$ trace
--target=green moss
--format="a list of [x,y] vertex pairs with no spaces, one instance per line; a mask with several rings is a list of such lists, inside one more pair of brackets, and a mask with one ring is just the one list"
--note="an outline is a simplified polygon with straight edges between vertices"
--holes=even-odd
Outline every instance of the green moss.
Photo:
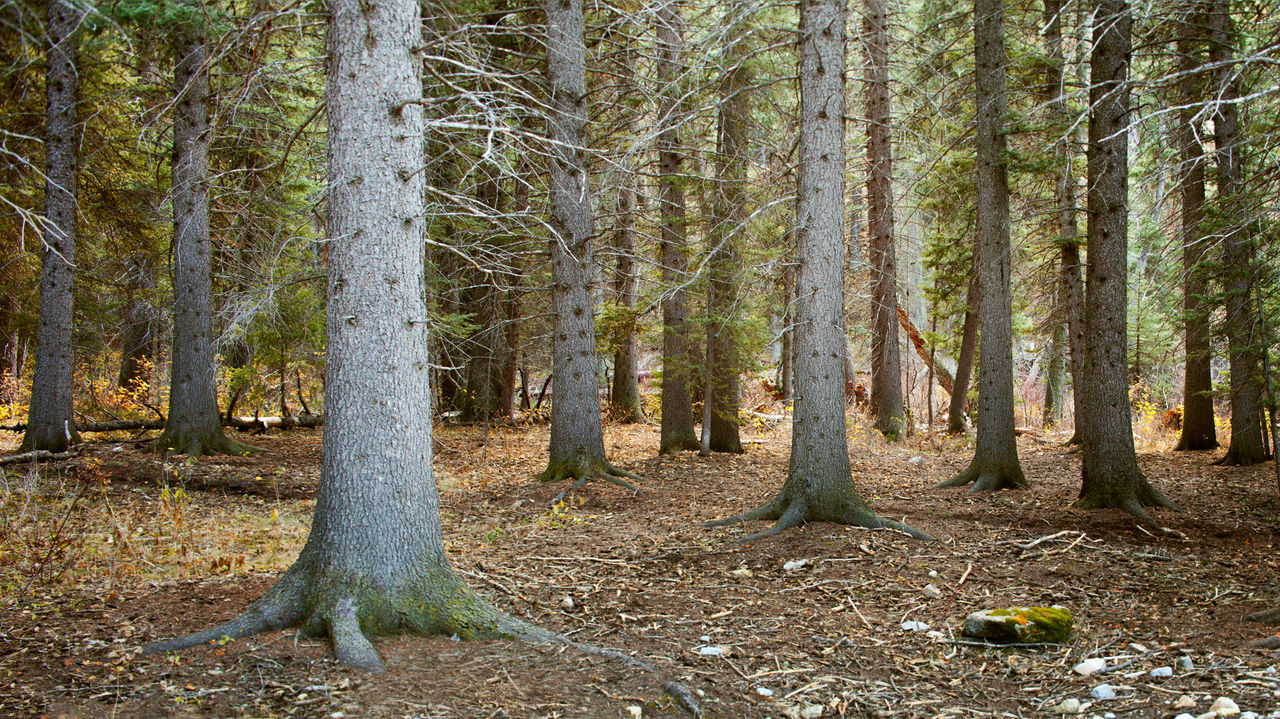
[[1062,606],[1047,607],[1016,607],[987,610],[973,613],[966,619],[962,629],[964,635],[1002,643],[1064,643],[1070,640],[1073,630],[1073,619],[1070,611]]

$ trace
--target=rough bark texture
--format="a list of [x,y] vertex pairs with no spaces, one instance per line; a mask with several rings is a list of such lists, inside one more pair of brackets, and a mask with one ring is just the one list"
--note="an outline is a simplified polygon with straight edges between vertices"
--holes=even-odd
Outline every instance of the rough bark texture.
[[553,278],[553,394],[549,466],[539,477],[547,482],[573,477],[582,483],[594,475],[635,490],[622,476],[635,476],[610,466],[605,458],[600,411],[593,293],[590,285],[596,277],[592,241],[592,211],[584,142],[586,107],[584,20],[582,0],[546,0],[547,77],[551,95],[550,132],[556,143],[551,157],[551,254]]
[[972,370],[978,339],[980,293],[976,271],[972,274],[967,293],[965,315],[962,329],[961,344],[953,388],[948,409],[948,433],[953,435],[968,432],[968,423],[965,411]]
[[863,0],[863,41],[866,57],[867,156],[868,166],[867,182],[869,253],[871,284],[871,383],[870,402],[875,418],[874,425],[886,438],[897,439],[906,436],[907,426],[903,400],[898,331],[898,307],[896,289],[896,265],[891,135],[892,113],[889,80],[889,51],[888,0]]
[[[638,300],[639,278],[635,262],[636,240],[637,193],[634,186],[635,176],[628,174],[620,191],[619,226],[615,233],[616,264],[614,288],[617,302],[629,314],[634,312]],[[610,414],[615,421],[626,423],[642,422],[645,418],[639,388],[638,366],[639,350],[635,324],[631,323],[615,352],[612,390],[610,394]]]
[[181,24],[174,32],[174,102],[172,179],[174,316],[168,425],[157,441],[157,449],[192,455],[223,454],[244,454],[248,448],[225,437],[217,408],[216,355],[212,333],[211,245],[209,232],[208,181],[208,154],[211,138],[208,116],[209,87],[204,30],[197,24]]
[[1006,112],[1006,56],[1004,40],[1004,0],[975,0],[976,168],[976,251],[980,292],[980,347],[978,417],[974,458],[968,468],[938,486],[955,487],[972,483],[971,492],[1029,487],[1017,454],[1013,390],[1011,258],[1004,116]]
[[423,290],[423,108],[409,103],[422,97],[412,49],[419,38],[416,3],[404,0],[374,4],[335,0],[330,5],[328,96],[330,160],[326,410],[322,472],[311,533],[298,558],[273,588],[239,617],[219,627],[146,647],[147,652],[165,651],[296,625],[311,635],[328,635],[341,664],[378,672],[383,664],[367,635],[405,631],[463,637],[543,637],[547,634],[502,615],[467,588],[449,567],[442,544],[436,490],[431,467],[431,427],[427,324]]
[[1153,523],[1144,506],[1175,506],[1147,482],[1138,466],[1134,448],[1127,380],[1127,194],[1129,106],[1128,68],[1131,56],[1131,15],[1125,0],[1097,0],[1091,59],[1088,177],[1087,265],[1084,321],[1086,342],[1082,385],[1077,388],[1083,483],[1076,506],[1087,509],[1119,508],[1148,523]]
[[1205,171],[1198,103],[1203,102],[1205,86],[1203,78],[1198,71],[1204,60],[1203,28],[1206,18],[1203,12],[1192,12],[1180,30],[1183,35],[1178,42],[1178,53],[1181,58],[1180,102],[1184,108],[1179,115],[1177,134],[1180,156],[1181,223],[1183,274],[1184,343],[1186,356],[1184,368],[1184,400],[1181,435],[1174,450],[1206,450],[1218,447],[1213,404],[1211,376],[1210,315],[1213,307],[1206,297],[1208,291],[1205,263],[1209,240],[1205,235]]
[[707,340],[710,384],[709,451],[743,453],[739,434],[740,386],[739,377],[741,369],[737,338],[738,304],[738,283],[742,268],[741,245],[745,215],[748,138],[747,125],[750,108],[747,98],[749,74],[745,64],[743,3],[735,2],[730,5],[724,53],[728,67],[721,82],[718,122],[717,173],[714,198],[715,223],[709,239],[711,245]]
[[1252,289],[1255,278],[1251,231],[1244,200],[1241,149],[1242,135],[1235,100],[1241,96],[1237,67],[1233,64],[1235,39],[1229,0],[1213,0],[1210,11],[1211,41],[1210,57],[1216,67],[1214,74],[1214,96],[1223,100],[1215,106],[1214,121],[1218,191],[1219,235],[1222,239],[1226,314],[1225,326],[1229,347],[1231,411],[1231,437],[1227,453],[1218,463],[1228,465],[1249,465],[1265,460],[1268,455],[1262,431],[1262,384],[1259,371],[1260,346],[1263,340],[1252,304]]
[[[509,315],[511,290],[503,286],[504,279],[494,273],[471,268],[471,283],[465,292],[466,308],[477,328],[467,340],[466,390],[458,399],[459,421],[472,422],[499,417],[510,417],[513,411],[511,384],[514,380],[509,374],[510,356],[518,350],[509,343],[508,325],[516,321]],[[496,217],[503,209],[503,195],[500,180],[494,176],[479,184],[477,200]],[[484,241],[499,246],[507,240],[495,223],[490,225],[490,236]]]
[[131,389],[140,384],[150,384],[152,378],[148,375],[153,368],[156,355],[159,316],[152,297],[155,287],[155,269],[152,260],[145,252],[130,253],[125,259],[126,276],[125,283],[127,298],[124,311],[124,325],[121,335],[121,363],[117,384],[120,388]]
[[74,368],[72,322],[73,289],[77,215],[77,163],[80,135],[76,107],[78,88],[76,48],[76,31],[82,12],[67,0],[51,0],[48,6],[49,47],[46,74],[46,147],[45,219],[42,254],[36,360],[26,432],[21,447],[23,451],[43,450],[58,453],[81,440],[74,427],[72,390]]
[[657,74],[663,88],[660,100],[660,131],[656,140],[659,162],[660,259],[663,285],[669,288],[663,296],[663,366],[661,408],[660,454],[699,449],[699,441],[694,431],[690,383],[694,377],[695,360],[689,348],[685,283],[687,279],[686,203],[684,191],[683,158],[680,136],[680,87],[676,81],[683,64],[682,23],[675,0],[662,0],[656,10],[658,50]]
[[873,528],[890,527],[927,540],[928,535],[900,523],[878,517],[858,494],[851,475],[845,420],[843,356],[845,341],[843,316],[845,32],[845,5],[843,0],[802,0],[800,19],[800,66],[801,114],[798,179],[796,342],[796,366],[793,434],[788,475],[781,491],[765,505],[743,514],[711,523],[717,525],[759,520],[777,520],[771,528],[747,538],[747,542],[810,521],[829,521]]

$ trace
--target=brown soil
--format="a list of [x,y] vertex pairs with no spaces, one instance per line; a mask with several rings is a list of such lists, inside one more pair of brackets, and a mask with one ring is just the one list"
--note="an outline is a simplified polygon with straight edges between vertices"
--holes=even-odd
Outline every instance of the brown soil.
[[[1280,517],[1273,467],[1213,468],[1209,453],[1153,453],[1140,457],[1146,475],[1187,511],[1155,513],[1168,532],[1151,534],[1120,513],[1071,510],[1079,482],[1078,459],[1039,435],[1023,436],[1019,447],[1032,490],[979,496],[931,487],[966,466],[970,451],[959,441],[886,446],[855,422],[852,457],[859,488],[881,514],[904,519],[940,539],[926,544],[893,532],[811,524],[745,547],[736,540],[764,526],[707,530],[699,522],[750,508],[773,495],[786,475],[787,428],[756,428],[744,456],[656,457],[657,429],[651,426],[609,427],[605,435],[612,462],[647,478],[638,497],[611,485],[589,485],[557,507],[546,503],[566,486],[531,482],[545,462],[546,427],[480,429],[447,427],[437,434],[445,534],[456,568],[499,607],[587,643],[624,649],[691,687],[709,717],[887,717],[1046,716],[1067,697],[1090,702],[1089,689],[1106,681],[1120,696],[1085,709],[1085,716],[1154,717],[1204,713],[1219,695],[1261,714],[1280,706],[1276,655],[1245,646],[1275,629],[1242,622],[1243,614],[1280,603],[1275,553]],[[678,715],[656,677],[572,650],[504,642],[456,642],[446,638],[381,638],[376,643],[389,668],[381,677],[337,667],[325,644],[281,632],[170,656],[138,657],[140,643],[209,626],[236,614],[266,589],[302,546],[319,470],[319,434],[304,430],[253,438],[264,451],[251,457],[164,462],[125,443],[96,442],[70,463],[8,470],[0,542],[0,717],[617,717]],[[965,641],[958,625],[974,609],[1027,605],[1066,605],[1076,617],[1077,636],[1070,646],[995,648]],[[1072,666],[1091,656],[1118,668],[1085,679]],[[928,623],[936,633],[904,631],[908,619]],[[1173,666],[1172,678],[1151,678],[1151,668]],[[723,647],[723,657],[699,654],[708,645]],[[1187,694],[1195,708],[1173,708]],[[69,510],[77,486],[86,494]]]

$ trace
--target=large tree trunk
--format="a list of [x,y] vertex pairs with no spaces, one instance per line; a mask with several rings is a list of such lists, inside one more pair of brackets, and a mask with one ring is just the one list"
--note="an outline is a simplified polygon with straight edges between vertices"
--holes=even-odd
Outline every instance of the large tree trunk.
[[44,450],[56,453],[81,440],[74,427],[72,387],[74,367],[72,325],[73,290],[77,213],[77,162],[80,134],[76,108],[78,85],[76,30],[83,12],[67,0],[50,0],[48,7],[49,46],[46,73],[46,155],[45,186],[46,224],[43,238],[36,362],[26,431],[20,451]]
[[690,383],[694,376],[695,360],[690,350],[686,317],[687,277],[686,204],[683,188],[681,130],[684,115],[680,110],[681,87],[677,79],[683,67],[682,21],[679,14],[676,0],[662,0],[656,10],[656,31],[658,46],[657,72],[662,88],[660,100],[660,131],[656,139],[659,163],[660,259],[663,285],[667,288],[662,299],[663,325],[663,365],[661,407],[660,454],[699,449],[699,441],[694,432]]
[[622,477],[635,476],[610,466],[605,457],[601,422],[592,283],[595,279],[591,201],[584,141],[584,127],[587,117],[585,71],[584,14],[582,0],[545,0],[547,64],[551,114],[549,128],[555,144],[551,154],[551,255],[553,279],[553,394],[549,465],[539,479],[553,481],[573,477],[582,483],[595,475],[634,490]]
[[174,32],[174,106],[172,167],[174,320],[169,409],[166,428],[157,440],[157,449],[192,455],[245,454],[250,448],[225,437],[217,409],[216,356],[212,332],[211,250],[208,199],[208,151],[212,135],[208,119],[209,85],[204,31],[197,20],[192,24],[181,24]]
[[1083,382],[1078,391],[1083,483],[1076,506],[1086,509],[1119,508],[1148,523],[1153,523],[1144,506],[1175,506],[1147,481],[1136,463],[1127,380],[1127,195],[1129,107],[1128,69],[1131,57],[1131,15],[1125,0],[1096,0],[1091,60],[1088,177],[1087,265],[1084,320],[1086,341]]
[[[629,174],[622,180],[623,186],[620,191],[620,225],[615,234],[615,248],[617,252],[614,287],[617,301],[629,317],[634,315],[639,289],[639,276],[636,266],[636,239],[637,195],[634,184],[636,180],[634,175]],[[613,382],[610,397],[610,414],[615,421],[626,423],[642,422],[645,418],[639,388],[638,366],[639,350],[635,323],[630,321],[625,335],[621,340],[615,353]]]
[[967,469],[938,486],[955,487],[972,483],[971,492],[1029,487],[1019,461],[1016,441],[1013,390],[1011,258],[1004,116],[1006,112],[1006,56],[1004,40],[1004,0],[975,0],[976,168],[976,252],[980,293],[980,347],[978,417],[974,458]]
[[155,288],[155,269],[152,259],[144,251],[129,254],[125,261],[127,276],[125,280],[127,296],[123,330],[121,334],[121,363],[116,386],[125,389],[133,389],[138,386],[150,384],[150,373],[153,368],[157,349],[157,327],[159,316],[152,296]]
[[1196,1],[1187,22],[1179,27],[1178,53],[1181,58],[1180,71],[1185,74],[1179,84],[1182,109],[1179,115],[1177,137],[1180,151],[1181,229],[1183,248],[1183,303],[1185,322],[1184,402],[1181,435],[1174,450],[1204,450],[1217,448],[1211,376],[1210,317],[1212,306],[1205,296],[1208,292],[1205,262],[1209,242],[1205,232],[1205,169],[1198,104],[1203,101],[1205,86],[1201,73],[1204,27],[1207,20],[1200,3]]
[[365,633],[413,632],[466,638],[516,636],[544,638],[546,634],[497,612],[465,586],[448,565],[441,539],[438,498],[431,465],[431,426],[427,322],[423,282],[424,199],[421,91],[414,50],[418,42],[417,4],[411,0],[371,4],[348,0],[330,2],[328,101],[330,159],[326,411],[322,472],[310,537],[297,559],[273,588],[239,617],[217,628],[146,647],[148,654],[300,624],[311,634],[328,634],[341,664],[378,672],[384,665]]
[[1226,296],[1226,331],[1229,347],[1231,411],[1231,438],[1227,453],[1218,463],[1227,465],[1249,465],[1265,460],[1268,455],[1262,432],[1262,387],[1259,364],[1260,348],[1264,341],[1251,303],[1255,271],[1251,232],[1243,195],[1242,138],[1236,102],[1242,95],[1234,59],[1235,34],[1230,14],[1230,0],[1213,0],[1209,13],[1212,39],[1210,57],[1214,67],[1214,97],[1219,100],[1214,112],[1214,134],[1216,153],[1219,216],[1225,277],[1223,283]]
[[[783,325],[781,348],[781,363],[779,383],[778,389],[784,401],[790,401],[794,398],[795,334],[794,330],[795,316],[794,310],[795,294],[795,277],[796,271],[794,265],[788,264],[784,271],[784,302],[785,310],[783,318]],[[791,249],[794,253],[794,244]]]
[[709,450],[718,452],[743,453],[739,432],[741,362],[738,347],[738,285],[742,267],[741,246],[745,217],[749,103],[747,95],[750,78],[745,62],[746,7],[740,1],[729,4],[724,55],[728,67],[721,82],[718,122],[717,173],[714,197],[715,224],[709,238],[711,247],[707,334],[709,371]]
[[974,254],[975,263],[967,291],[960,350],[957,360],[957,367],[948,409],[948,434],[956,435],[968,432],[968,422],[966,414],[969,387],[978,340],[980,292],[977,280],[976,253]]
[[[513,409],[510,400],[513,396],[509,387],[503,385],[510,380],[508,357],[514,348],[508,346],[508,325],[515,320],[508,315],[510,290],[502,286],[505,280],[494,273],[472,268],[470,285],[463,294],[466,299],[466,308],[477,328],[467,340],[466,390],[458,400],[461,422],[473,422],[511,415]],[[501,180],[494,175],[479,183],[478,202],[490,212],[490,237],[484,241],[498,247],[504,240],[495,220],[504,207]]]
[[796,379],[793,434],[788,475],[781,491],[765,505],[743,514],[712,523],[718,525],[758,520],[777,520],[770,528],[746,539],[768,536],[808,521],[829,521],[868,527],[892,527],[926,540],[930,536],[898,522],[878,517],[858,494],[853,482],[847,444],[842,363],[846,339],[843,320],[844,216],[845,0],[802,0],[800,20],[800,68],[801,113],[798,178],[799,214],[797,224]]
[[894,240],[894,206],[892,182],[892,154],[891,135],[892,113],[889,80],[889,51],[888,0],[863,0],[863,42],[866,54],[867,158],[868,164],[867,187],[868,209],[869,257],[871,279],[871,407],[875,417],[874,427],[890,440],[906,437],[907,428],[902,389],[901,365],[898,336],[898,308],[896,288],[896,254]]

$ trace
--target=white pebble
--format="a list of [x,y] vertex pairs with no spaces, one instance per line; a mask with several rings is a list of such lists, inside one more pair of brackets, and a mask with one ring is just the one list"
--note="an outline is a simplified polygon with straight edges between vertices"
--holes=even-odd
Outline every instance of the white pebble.
[[1167,666],[1163,666],[1152,669],[1149,673],[1152,678],[1171,677],[1173,674],[1172,667]]
[[1100,701],[1108,700],[1116,698],[1116,692],[1110,685],[1104,683],[1093,688],[1090,693],[1093,698]]
[[1082,661],[1073,667],[1073,671],[1082,676],[1089,676],[1105,669],[1106,665],[1105,659],[1095,657]]
[[902,623],[901,628],[906,631],[919,632],[926,632],[930,629],[929,625],[923,622],[912,620],[910,620]]
[[1068,698],[1053,708],[1051,711],[1062,714],[1078,714],[1082,713],[1084,708],[1080,700],[1073,698]]
[[773,690],[762,686],[755,687],[755,691],[758,695],[766,697],[772,697],[774,694]]
[[1234,716],[1240,714],[1240,710],[1237,704],[1231,698],[1221,697],[1214,701],[1210,708],[1210,712],[1220,717]]
[[632,718],[633,719],[642,719],[643,715],[643,711],[641,707],[637,705],[630,705],[625,708]]
[[719,646],[705,646],[698,649],[700,656],[723,656],[724,652],[723,648]]

